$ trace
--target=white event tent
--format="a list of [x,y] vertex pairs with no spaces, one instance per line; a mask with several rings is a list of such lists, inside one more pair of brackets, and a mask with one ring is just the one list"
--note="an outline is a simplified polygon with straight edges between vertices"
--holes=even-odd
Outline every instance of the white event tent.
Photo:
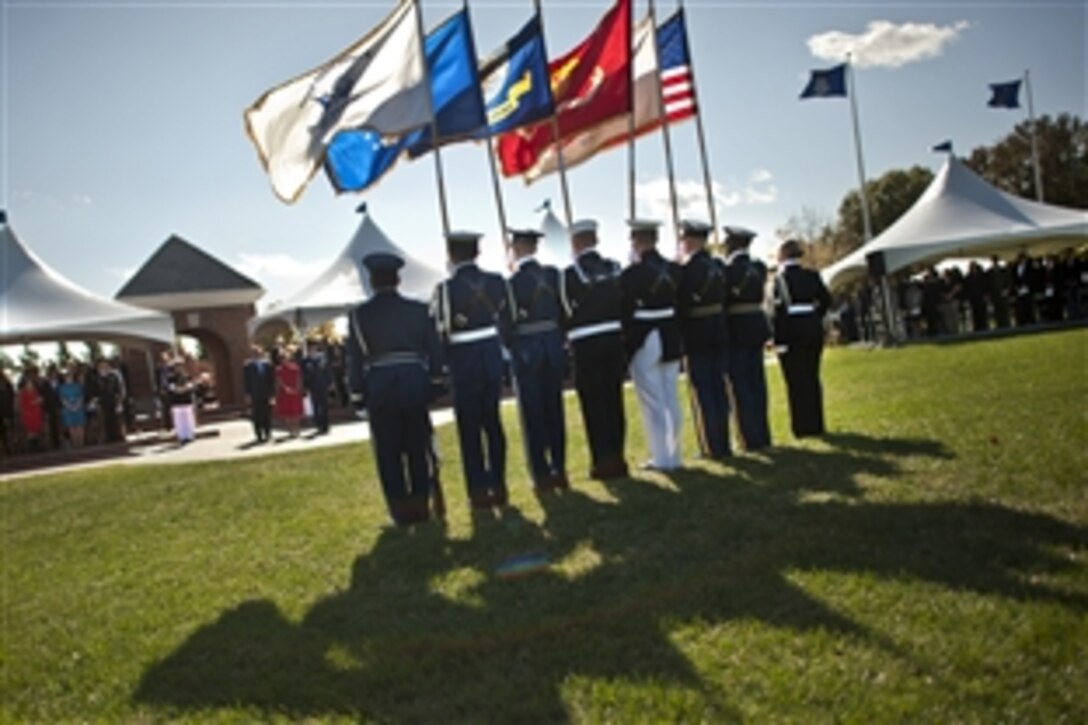
[[834,289],[866,275],[868,254],[883,252],[886,273],[890,274],[912,265],[931,264],[950,257],[1011,256],[1024,249],[1033,254],[1050,252],[1088,241],[1088,212],[1030,201],[1001,191],[977,176],[959,160],[951,155],[926,190],[909,210],[883,232],[868,243],[821,271],[825,282]]
[[144,344],[148,341],[174,344],[175,330],[171,316],[162,313],[134,307],[95,295],[77,286],[50,268],[20,241],[9,224],[4,213],[0,211],[0,262],[2,281],[0,292],[0,344],[20,344],[36,342],[92,340]]
[[345,248],[338,254],[325,271],[291,298],[249,321],[249,331],[251,335],[264,324],[273,321],[284,321],[302,332],[346,314],[349,309],[370,297],[372,293],[368,274],[360,261],[367,255],[377,252],[385,252],[395,254],[405,260],[405,265],[400,271],[401,282],[398,289],[402,295],[428,301],[436,284],[446,277],[442,272],[428,264],[413,258],[389,239],[373,220],[364,203],[357,210],[363,215],[359,227]]

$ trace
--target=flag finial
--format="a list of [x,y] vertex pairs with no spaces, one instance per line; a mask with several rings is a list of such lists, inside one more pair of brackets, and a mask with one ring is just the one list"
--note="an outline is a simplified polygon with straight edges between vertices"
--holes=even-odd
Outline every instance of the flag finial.
[[355,209],[356,213],[363,214],[367,213],[367,202],[364,201],[358,205]]

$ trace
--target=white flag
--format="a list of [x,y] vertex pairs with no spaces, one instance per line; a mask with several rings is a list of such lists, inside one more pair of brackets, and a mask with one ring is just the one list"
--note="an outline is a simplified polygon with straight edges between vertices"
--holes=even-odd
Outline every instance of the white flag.
[[246,129],[257,150],[276,194],[287,203],[295,201],[321,165],[327,145],[339,130],[365,127],[387,136],[398,135],[432,122],[431,99],[420,35],[417,3],[413,0],[401,0],[391,14],[361,40],[313,71],[268,91],[245,112]]
[[[660,118],[660,77],[655,40],[655,28],[651,17],[647,14],[633,29],[632,52],[633,101],[635,128],[640,128]],[[601,151],[627,141],[631,114],[627,113],[608,120],[592,128],[564,139],[562,146],[564,165],[569,168],[584,162]],[[557,145],[551,145],[539,158],[536,164],[525,172],[523,176],[526,183],[530,183],[558,169]]]

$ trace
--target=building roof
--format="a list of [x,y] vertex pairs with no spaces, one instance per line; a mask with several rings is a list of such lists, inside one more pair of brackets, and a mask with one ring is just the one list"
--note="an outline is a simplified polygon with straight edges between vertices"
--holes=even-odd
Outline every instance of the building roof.
[[150,297],[194,293],[244,291],[263,293],[263,288],[256,282],[177,235],[171,235],[129,280],[116,295],[117,299]]

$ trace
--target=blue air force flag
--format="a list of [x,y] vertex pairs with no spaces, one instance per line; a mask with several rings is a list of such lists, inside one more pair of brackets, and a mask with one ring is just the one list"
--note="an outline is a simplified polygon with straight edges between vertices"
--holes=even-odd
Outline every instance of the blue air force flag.
[[259,154],[276,194],[286,202],[295,202],[321,164],[327,145],[341,129],[367,127],[385,136],[398,135],[431,122],[431,103],[418,29],[417,6],[412,0],[400,0],[395,9],[362,39],[316,69],[267,92],[245,112],[246,129]]
[[933,152],[943,152],[952,153],[953,149],[953,144],[951,140],[948,140],[933,146],[932,149]]
[[[535,14],[528,23],[515,35],[481,64],[479,71],[487,114],[487,121],[491,134],[498,135],[550,117],[553,112],[553,102],[550,85],[550,77],[539,14]],[[486,135],[486,131],[477,135],[481,138]]]
[[802,98],[845,97],[847,93],[846,80],[846,65],[842,64],[826,70],[812,70],[810,80],[800,96]]
[[[484,112],[479,86],[471,27],[467,11],[462,10],[456,13],[428,34],[425,40],[426,57],[431,79],[431,92],[437,123],[437,132],[440,143],[466,138],[484,126]],[[328,147],[325,166],[330,181],[337,191],[362,191],[374,184],[391,168],[405,150],[414,158],[431,150],[430,124],[391,141],[372,131],[357,129],[338,132]]]
[[988,106],[994,108],[1019,108],[1020,106],[1018,98],[1022,80],[1020,79],[1011,82],[990,84],[990,88],[992,92],[992,97],[988,102]]

